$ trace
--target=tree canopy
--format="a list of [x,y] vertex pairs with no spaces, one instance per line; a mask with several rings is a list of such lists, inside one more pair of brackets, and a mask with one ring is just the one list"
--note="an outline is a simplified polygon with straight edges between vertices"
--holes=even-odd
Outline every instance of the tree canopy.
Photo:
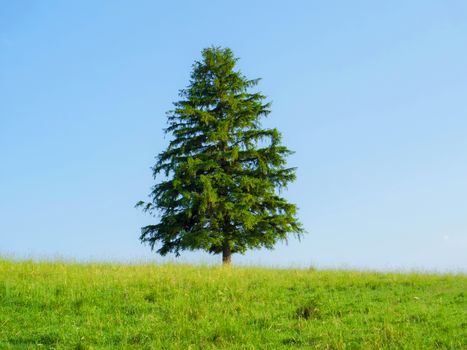
[[136,204],[154,216],[160,215],[159,223],[142,227],[140,241],[147,243],[160,254],[174,253],[178,256],[182,250],[194,250],[201,249],[214,254],[222,254],[224,263],[230,263],[232,253],[243,253],[249,249],[264,247],[271,249],[280,240],[287,240],[289,233],[301,237],[303,229],[296,216],[297,208],[280,195],[282,189],[295,179],[295,168],[286,168],[286,157],[293,153],[281,143],[281,135],[276,128],[262,128],[261,119],[270,113],[270,104],[264,95],[251,90],[258,84],[259,79],[248,80],[236,67],[237,59],[229,48],[210,47],[202,50],[202,59],[194,63],[188,87],[180,91],[181,100],[174,103],[174,109],[168,112],[168,126],[164,131],[173,136],[167,148],[156,157],[157,161],[152,169],[156,183],[150,194],[150,201]]

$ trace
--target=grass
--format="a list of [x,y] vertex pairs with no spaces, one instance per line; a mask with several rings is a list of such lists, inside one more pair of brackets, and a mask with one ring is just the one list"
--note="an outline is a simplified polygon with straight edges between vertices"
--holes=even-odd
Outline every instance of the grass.
[[41,263],[0,260],[0,349],[269,349],[467,349],[467,276],[381,273],[342,271],[283,270],[248,268],[199,267],[178,265],[132,265]]

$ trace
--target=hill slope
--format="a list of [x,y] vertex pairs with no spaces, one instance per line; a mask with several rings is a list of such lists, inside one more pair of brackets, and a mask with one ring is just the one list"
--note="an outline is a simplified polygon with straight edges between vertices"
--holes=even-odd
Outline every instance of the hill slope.
[[61,349],[188,349],[226,348],[231,349],[261,349],[296,348],[319,349],[442,348],[459,349],[467,347],[467,303],[466,299],[467,279],[466,275],[432,275],[367,273],[336,271],[278,270],[253,268],[198,267],[175,265],[135,265],[41,263],[0,261],[0,349],[52,348]]

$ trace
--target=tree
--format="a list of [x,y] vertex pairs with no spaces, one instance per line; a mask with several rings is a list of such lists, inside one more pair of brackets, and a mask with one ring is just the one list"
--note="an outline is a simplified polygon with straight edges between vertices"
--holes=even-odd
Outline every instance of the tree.
[[201,249],[214,254],[222,254],[223,264],[230,264],[232,253],[243,253],[248,249],[264,247],[271,249],[278,240],[287,240],[288,233],[300,237],[304,232],[296,216],[296,207],[280,196],[280,190],[295,179],[295,168],[285,168],[286,157],[292,153],[281,142],[281,134],[274,128],[261,128],[260,119],[270,114],[270,103],[263,101],[267,98],[260,93],[250,91],[260,79],[249,80],[238,71],[234,70],[237,60],[229,48],[212,47],[202,50],[202,60],[194,63],[189,86],[180,91],[181,100],[174,103],[175,109],[168,112],[168,126],[165,132],[173,136],[166,150],[157,156],[157,162],[152,169],[155,181],[162,177],[152,190],[148,204],[142,201],[136,204],[154,216],[160,213],[160,223],[142,227],[140,239],[143,243],[148,243],[153,251],[160,242],[157,252],[162,255],[171,252],[178,256],[182,250],[194,250]]

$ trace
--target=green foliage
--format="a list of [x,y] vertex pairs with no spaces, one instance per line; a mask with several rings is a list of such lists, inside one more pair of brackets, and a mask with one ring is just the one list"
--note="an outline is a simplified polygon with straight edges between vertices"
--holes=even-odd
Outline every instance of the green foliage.
[[467,281],[466,275],[430,275],[333,271],[279,270],[252,268],[223,269],[216,267],[201,267],[174,265],[125,265],[42,263],[0,261],[0,349],[288,349],[292,348],[317,349],[467,349],[466,299]]
[[153,250],[157,242],[162,244],[157,252],[163,255],[172,252],[178,255],[181,250],[202,249],[215,254],[244,253],[247,249],[265,247],[271,249],[278,240],[286,240],[289,233],[299,236],[304,232],[296,217],[296,206],[289,203],[279,195],[279,190],[295,179],[295,168],[286,168],[286,157],[292,153],[281,143],[281,136],[277,129],[261,128],[261,118],[269,114],[270,103],[265,102],[265,96],[258,92],[250,92],[260,79],[250,80],[234,69],[237,60],[230,49],[209,48],[202,51],[202,60],[194,64],[189,86],[180,93],[182,100],[174,103],[175,109],[167,114],[169,126],[165,131],[173,136],[168,148],[157,157],[157,162],[153,169],[155,180],[161,175],[165,176],[164,180],[155,185],[150,195],[152,201],[138,203],[146,212],[161,214],[160,223],[142,228],[141,240],[150,244]]

